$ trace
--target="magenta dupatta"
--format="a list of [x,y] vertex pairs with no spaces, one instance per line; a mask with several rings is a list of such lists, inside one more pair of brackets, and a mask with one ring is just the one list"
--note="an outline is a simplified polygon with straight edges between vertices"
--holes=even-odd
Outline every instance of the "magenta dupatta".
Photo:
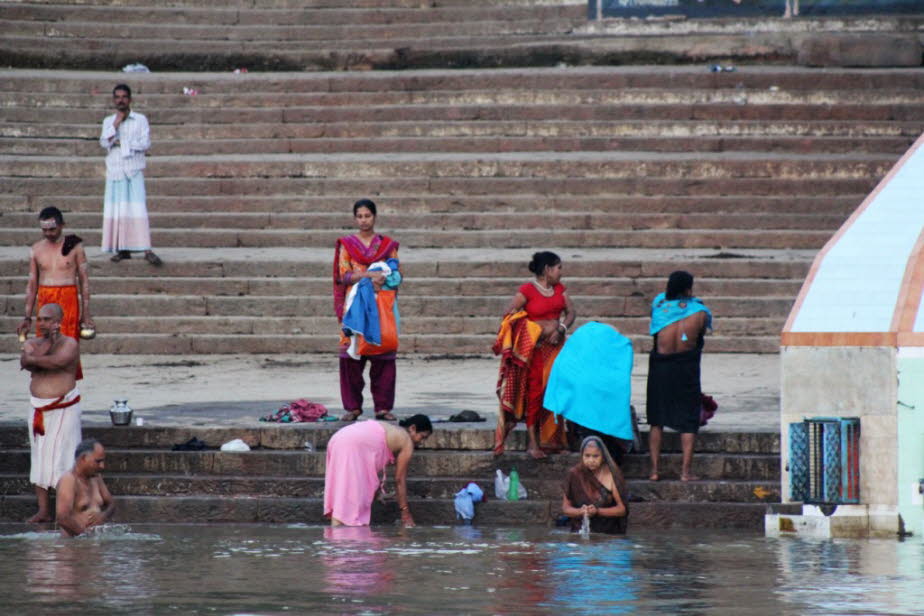
[[334,308],[338,321],[342,321],[346,294],[346,285],[342,284],[339,270],[340,252],[341,248],[346,249],[352,261],[359,263],[367,267],[373,263],[383,260],[400,246],[398,242],[384,235],[377,234],[367,248],[355,235],[341,237],[336,241],[333,265],[333,290]]

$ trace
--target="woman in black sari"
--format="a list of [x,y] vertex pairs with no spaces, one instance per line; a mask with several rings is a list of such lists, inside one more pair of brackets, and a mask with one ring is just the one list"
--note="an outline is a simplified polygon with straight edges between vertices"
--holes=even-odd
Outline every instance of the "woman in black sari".
[[570,470],[564,482],[562,508],[563,514],[571,518],[571,527],[573,531],[580,530],[584,514],[589,517],[591,532],[614,534],[625,534],[627,526],[628,508],[625,498],[627,494],[625,479],[620,469],[613,461],[601,439],[596,436],[588,436],[581,444],[581,461]]

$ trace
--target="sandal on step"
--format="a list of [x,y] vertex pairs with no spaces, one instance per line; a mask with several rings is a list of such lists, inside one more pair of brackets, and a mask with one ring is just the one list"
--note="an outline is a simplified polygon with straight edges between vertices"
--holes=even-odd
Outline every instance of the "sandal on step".
[[128,251],[119,251],[111,257],[110,261],[117,263],[123,260],[127,259],[131,259],[131,253]]
[[379,411],[375,413],[375,419],[380,420],[393,421],[397,420],[396,416],[389,411]]
[[155,266],[162,266],[163,262],[155,253],[151,252],[147,252],[144,257],[146,261]]
[[362,410],[355,410],[351,411],[348,411],[342,416],[340,420],[346,422],[351,422],[356,421],[358,417],[362,414]]

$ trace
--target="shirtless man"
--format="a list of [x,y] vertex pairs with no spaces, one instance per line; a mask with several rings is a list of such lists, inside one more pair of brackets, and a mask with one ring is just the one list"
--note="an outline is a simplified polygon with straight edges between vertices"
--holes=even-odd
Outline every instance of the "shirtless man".
[[38,512],[26,521],[32,523],[51,522],[48,492],[72,466],[72,453],[81,439],[80,396],[76,384],[76,375],[79,364],[79,348],[76,340],[61,333],[62,308],[53,302],[42,307],[38,314],[38,327],[41,337],[29,340],[24,344],[21,356],[21,368],[32,372],[30,388],[32,409],[29,421],[29,434],[31,450],[30,482],[34,484],[38,503]]
[[86,439],[76,447],[74,467],[62,477],[57,485],[56,517],[62,536],[71,537],[79,535],[91,528],[107,522],[113,515],[115,507],[112,497],[100,474],[105,468],[105,449],[96,439]]
[[[40,212],[39,221],[44,238],[32,245],[30,252],[30,270],[25,299],[24,317],[17,330],[21,337],[25,336],[31,327],[34,307],[40,308],[49,303],[55,303],[62,307],[64,314],[61,324],[61,334],[79,340],[80,323],[91,328],[95,327],[89,311],[90,296],[87,260],[81,240],[77,235],[64,236],[64,221],[62,213],[56,207],[47,207]],[[78,365],[77,379],[82,379],[82,371]]]

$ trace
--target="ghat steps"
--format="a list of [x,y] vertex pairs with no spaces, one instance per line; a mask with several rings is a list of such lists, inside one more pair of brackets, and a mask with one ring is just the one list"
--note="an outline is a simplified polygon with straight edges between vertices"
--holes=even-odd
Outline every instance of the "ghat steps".
[[572,64],[673,63],[723,58],[793,63],[802,44],[816,34],[881,34],[919,40],[922,16],[856,17],[795,20],[740,18],[701,20],[587,20],[587,3],[579,0],[287,0],[224,2],[220,7],[204,0],[174,0],[154,6],[141,0],[19,1],[0,2],[0,53],[9,65],[21,67],[114,69],[139,60],[155,70],[227,70],[242,66],[255,70],[397,69],[439,67],[551,66],[561,62]]
[[[100,427],[85,427],[84,432],[107,443],[107,483],[119,501],[119,520],[127,522],[321,522],[325,445],[335,429],[324,425],[268,426],[253,429]],[[760,528],[767,503],[779,503],[779,438],[777,434],[704,432],[699,439],[696,469],[704,480],[689,484],[672,479],[680,473],[676,435],[666,434],[662,482],[647,481],[647,458],[641,454],[629,455],[623,467],[629,482],[633,526],[640,528]],[[476,481],[491,495],[494,469],[516,467],[531,497],[522,503],[503,503],[492,498],[477,508],[479,523],[548,525],[559,513],[561,478],[577,460],[576,454],[557,455],[544,462],[533,461],[523,452],[526,433],[515,431],[509,450],[497,461],[490,452],[493,429],[443,424],[415,455],[410,468],[409,489],[413,511],[419,524],[447,524],[454,519],[452,496],[469,481]],[[0,468],[0,520],[13,521],[26,517],[34,504],[27,478],[29,459],[24,427],[0,427]],[[168,449],[172,443],[184,442],[194,435],[212,447],[237,436],[258,448],[242,455],[215,451],[175,452]],[[393,505],[375,508],[375,519],[380,522],[394,521],[397,513]],[[314,452],[301,450],[305,441],[313,442]]]
[[[95,313],[101,334],[83,352],[212,353],[330,351],[334,338],[327,278],[334,239],[350,230],[349,205],[360,196],[371,196],[380,206],[379,229],[398,238],[407,279],[402,296],[403,349],[425,353],[486,353],[498,315],[521,279],[531,250],[545,247],[563,254],[568,285],[582,317],[612,322],[645,349],[647,305],[672,269],[687,268],[698,276],[697,290],[715,309],[718,329],[710,342],[711,351],[776,352],[777,334],[814,254],[924,128],[924,74],[919,70],[811,70],[788,67],[740,67],[736,73],[708,73],[700,67],[630,67],[342,73],[202,74],[156,73],[130,76],[137,108],[148,115],[154,138],[146,177],[154,243],[168,264],[156,270],[137,260],[114,265],[91,249],[99,240],[103,164],[96,140],[112,84],[129,76],[95,72],[2,71],[0,105],[0,325],[10,331],[21,314],[27,244],[36,238],[35,212],[51,203],[64,209],[70,227],[90,245]],[[0,351],[16,351],[15,338],[0,340]],[[195,97],[181,95],[184,86],[199,90]]]

